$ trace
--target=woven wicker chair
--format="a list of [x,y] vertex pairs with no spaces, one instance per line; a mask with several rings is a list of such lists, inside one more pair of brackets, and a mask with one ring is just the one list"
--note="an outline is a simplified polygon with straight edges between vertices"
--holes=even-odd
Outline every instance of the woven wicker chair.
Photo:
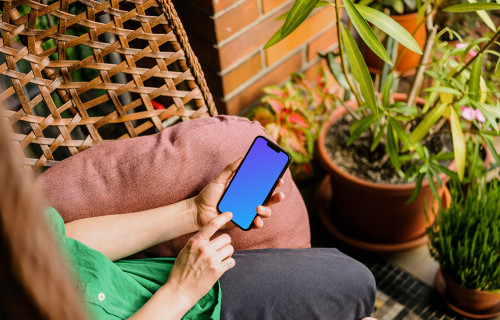
[[8,119],[12,127],[11,136],[17,142],[19,155],[23,158],[23,164],[37,172],[94,145],[110,140],[121,139],[154,133],[177,121],[183,121],[204,116],[214,116],[217,112],[197,59],[191,49],[181,23],[170,0],[106,0],[102,2],[91,0],[0,0],[2,11],[0,18],[0,74],[7,86],[0,94],[0,120]]

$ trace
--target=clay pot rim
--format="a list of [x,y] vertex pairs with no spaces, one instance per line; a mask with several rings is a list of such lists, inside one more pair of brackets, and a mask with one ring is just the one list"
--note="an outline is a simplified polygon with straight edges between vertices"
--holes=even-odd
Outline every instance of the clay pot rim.
[[[327,168],[327,170],[343,178],[353,184],[361,185],[365,188],[374,190],[398,192],[410,194],[416,186],[416,182],[412,182],[400,184],[383,184],[370,181],[359,178],[343,170],[336,164],[334,162],[328,154],[324,141],[329,127],[342,116],[346,111],[344,107],[339,107],[337,112],[334,112],[328,121],[323,125],[318,141],[318,149],[321,156],[320,160]],[[402,93],[394,93],[393,98],[397,101],[401,101],[406,100],[407,95]],[[444,183],[446,183],[448,177],[440,171],[439,176]],[[426,100],[420,97],[417,97],[417,103],[421,105],[425,104]],[[422,183],[422,188],[427,187],[430,182],[425,178]],[[350,105],[354,108],[357,108],[357,105]]]
[[454,286],[458,287],[464,292],[482,296],[498,296],[499,302],[500,304],[500,289],[496,292],[485,290],[481,290],[477,288],[471,288],[465,287],[461,285],[451,276],[449,272],[445,271],[440,265],[438,270],[443,276],[444,280],[448,283],[448,281],[453,282]]

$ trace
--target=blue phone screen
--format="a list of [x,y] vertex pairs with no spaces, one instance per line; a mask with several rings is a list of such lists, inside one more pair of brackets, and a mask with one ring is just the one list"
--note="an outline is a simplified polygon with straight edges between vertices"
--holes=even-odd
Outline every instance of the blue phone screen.
[[256,215],[256,206],[262,205],[274,185],[287,164],[289,159],[287,154],[282,151],[278,151],[268,146],[268,142],[263,138],[257,137],[247,155],[225,193],[218,206],[219,212],[224,212],[229,211],[233,213],[233,221],[243,229],[248,229]]

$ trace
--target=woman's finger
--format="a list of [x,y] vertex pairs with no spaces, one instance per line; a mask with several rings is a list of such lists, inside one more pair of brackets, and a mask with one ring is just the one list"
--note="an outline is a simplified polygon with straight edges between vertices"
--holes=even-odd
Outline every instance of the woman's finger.
[[264,224],[264,223],[261,217],[259,216],[257,216],[254,220],[254,227],[257,228],[262,228]]
[[231,245],[227,245],[217,251],[215,255],[216,259],[220,261],[223,261],[230,257],[231,257],[234,252],[234,247]]
[[227,234],[223,234],[210,241],[210,247],[211,247],[216,251],[230,244],[231,242],[231,237]]
[[278,183],[277,187],[281,187],[284,183],[284,181],[282,177]]
[[240,164],[243,158],[241,156],[240,158],[225,167],[225,168],[214,180],[215,182],[224,184],[229,181],[232,176],[233,176]]
[[236,262],[234,258],[230,257],[230,258],[225,259],[221,264],[222,271],[224,272],[234,267],[236,263]]
[[215,233],[217,231],[224,225],[231,220],[232,216],[232,212],[224,212],[213,219],[203,226],[199,232],[198,231],[198,236],[199,236],[204,239],[209,240]]
[[266,204],[267,208],[268,207],[272,206],[280,202],[284,199],[284,194],[282,192],[278,192],[278,193],[273,194]]
[[270,208],[267,206],[258,206],[257,209],[257,213],[258,213],[260,217],[265,218],[269,218],[271,216],[272,212],[271,208]]

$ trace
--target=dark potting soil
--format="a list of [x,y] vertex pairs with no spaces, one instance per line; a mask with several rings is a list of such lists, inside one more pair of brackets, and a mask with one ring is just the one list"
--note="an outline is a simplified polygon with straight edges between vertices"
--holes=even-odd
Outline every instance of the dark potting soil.
[[[347,142],[350,136],[350,129],[353,119],[351,115],[347,114],[337,121],[329,128],[325,138],[325,144],[328,154],[337,165],[343,170],[361,179],[384,184],[401,184],[409,182],[400,177],[385,152],[385,147],[382,143],[372,152],[370,152],[371,141],[371,137],[368,131],[362,134],[360,138],[355,141],[347,148]],[[431,155],[435,155],[441,151],[446,152],[452,152],[453,146],[451,133],[446,131],[436,134],[424,144],[428,149]],[[450,161],[443,163],[446,167]],[[402,169],[405,169],[404,164]]]

